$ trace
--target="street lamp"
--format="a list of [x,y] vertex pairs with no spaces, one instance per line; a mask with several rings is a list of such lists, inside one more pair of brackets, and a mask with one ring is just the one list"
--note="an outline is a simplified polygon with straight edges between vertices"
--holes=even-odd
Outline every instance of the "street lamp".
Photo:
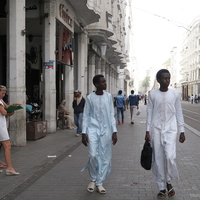
[[102,43],[101,46],[101,52],[102,56],[105,56],[107,48],[107,44],[106,43]]

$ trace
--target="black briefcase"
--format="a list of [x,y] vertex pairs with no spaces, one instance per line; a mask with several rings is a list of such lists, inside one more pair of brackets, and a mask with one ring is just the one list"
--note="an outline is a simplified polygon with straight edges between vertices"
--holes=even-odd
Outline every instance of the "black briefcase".
[[151,147],[149,142],[147,141],[145,141],[143,148],[141,152],[141,157],[140,161],[141,165],[144,169],[149,170],[151,169],[152,159],[152,147]]

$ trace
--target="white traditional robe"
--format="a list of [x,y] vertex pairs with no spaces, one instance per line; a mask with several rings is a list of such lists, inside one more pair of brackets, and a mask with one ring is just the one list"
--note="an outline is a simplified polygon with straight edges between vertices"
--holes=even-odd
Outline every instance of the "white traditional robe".
[[179,176],[175,161],[176,155],[176,147],[177,131],[177,127],[179,133],[184,132],[184,122],[180,100],[178,92],[172,89],[168,89],[168,91],[162,92],[158,89],[157,89],[150,92],[148,97],[147,112],[147,125],[146,130],[150,132],[150,137],[151,143],[153,150],[153,154],[152,171],[158,186],[159,190],[164,190],[166,187],[166,182],[170,183],[171,179],[179,178]]
[[116,122],[114,116],[114,109],[112,97],[110,93],[104,92],[103,95],[98,95],[94,92],[89,94],[86,99],[86,103],[84,108],[82,128],[82,133],[87,134],[89,142],[89,160],[87,166],[84,168],[88,168],[91,180],[95,182],[97,186],[102,185],[102,183],[108,176],[111,170],[112,145],[112,133],[117,131],[116,126]]

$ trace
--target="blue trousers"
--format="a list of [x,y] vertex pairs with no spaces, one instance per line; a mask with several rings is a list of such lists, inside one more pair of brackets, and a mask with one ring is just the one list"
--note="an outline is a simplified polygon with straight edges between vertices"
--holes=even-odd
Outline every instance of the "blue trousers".
[[121,114],[122,121],[124,121],[124,108],[123,107],[121,108],[117,107],[117,114],[118,122],[120,122],[120,112]]
[[77,134],[81,134],[82,132],[82,123],[83,113],[77,113],[79,114],[74,114],[74,122],[77,127],[77,132],[76,130]]

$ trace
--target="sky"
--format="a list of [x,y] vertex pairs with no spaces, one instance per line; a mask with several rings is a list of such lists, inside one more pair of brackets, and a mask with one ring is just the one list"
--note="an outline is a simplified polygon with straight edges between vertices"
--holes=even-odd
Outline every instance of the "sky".
[[[162,64],[170,58],[170,52],[173,47],[180,47],[183,42],[186,29],[192,22],[194,18],[200,15],[200,0],[132,0],[133,23],[134,41],[133,49],[140,69],[152,67],[157,69],[162,67]],[[177,27],[179,26],[184,26],[185,28]]]

